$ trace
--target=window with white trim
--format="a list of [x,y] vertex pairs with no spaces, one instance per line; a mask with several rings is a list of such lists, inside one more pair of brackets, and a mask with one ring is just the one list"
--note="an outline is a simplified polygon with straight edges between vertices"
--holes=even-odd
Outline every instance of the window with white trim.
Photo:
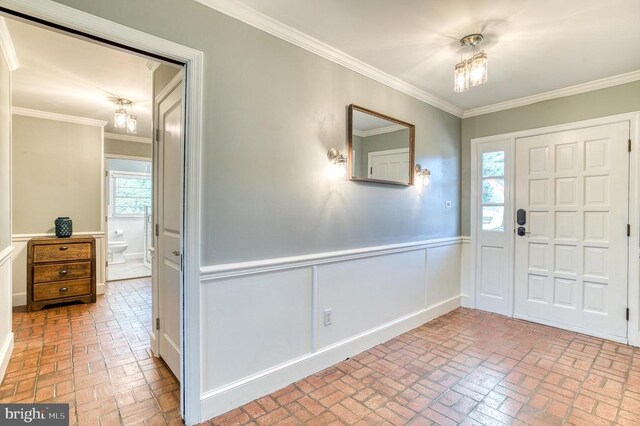
[[151,175],[147,173],[125,172],[118,171],[116,172],[110,172],[110,213],[112,217],[135,217],[144,216],[145,212],[145,207],[150,207],[152,199],[152,188]]

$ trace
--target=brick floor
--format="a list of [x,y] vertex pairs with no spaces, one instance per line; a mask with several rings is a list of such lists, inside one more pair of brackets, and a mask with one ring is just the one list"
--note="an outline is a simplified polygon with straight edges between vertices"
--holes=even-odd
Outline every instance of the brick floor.
[[370,425],[495,425],[508,424],[557,425],[564,424],[587,425],[640,425],[640,350],[606,340],[473,310],[461,308],[396,338],[207,422],[213,425],[301,425],[338,425],[347,424]]
[[13,312],[13,330],[15,334],[15,347],[4,379],[0,385],[0,402],[6,403],[57,402],[70,404],[71,424],[90,425],[151,424],[155,425],[182,424],[179,414],[179,385],[162,361],[152,356],[149,347],[149,332],[151,328],[151,293],[150,278],[108,283],[105,295],[99,296],[96,304],[77,304],[53,307],[36,312]]
[[[640,425],[640,350],[601,339],[468,309],[461,308],[396,338],[207,422],[216,425],[258,425],[281,424],[329,425],[352,424],[370,425],[439,424],[491,425],[512,424]],[[151,320],[149,278],[108,284],[107,291],[94,305],[77,304],[30,313],[14,312],[15,349],[4,380],[0,386],[0,402],[65,402],[71,405],[72,424],[89,425],[146,424],[182,424],[178,413],[179,396],[178,385],[163,363],[150,355],[148,334]]]

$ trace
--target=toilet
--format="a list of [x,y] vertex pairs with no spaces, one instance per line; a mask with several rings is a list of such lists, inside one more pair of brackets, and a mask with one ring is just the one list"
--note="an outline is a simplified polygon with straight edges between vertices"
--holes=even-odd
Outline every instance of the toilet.
[[115,241],[108,241],[108,264],[120,264],[125,262],[124,253],[123,253],[128,247],[128,243],[123,240],[119,240]]

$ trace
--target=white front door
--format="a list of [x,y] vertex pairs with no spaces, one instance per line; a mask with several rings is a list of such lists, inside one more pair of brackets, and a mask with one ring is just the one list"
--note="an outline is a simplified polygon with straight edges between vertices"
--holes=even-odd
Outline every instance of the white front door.
[[182,179],[181,166],[182,162],[183,84],[181,82],[167,92],[157,105],[158,141],[158,206],[157,210],[158,226],[157,256],[158,260],[158,283],[159,353],[176,377],[180,380],[180,349],[181,269],[182,259],[181,250],[182,208],[183,204],[182,193]]
[[402,149],[397,149],[381,151],[376,151],[368,153],[368,178],[382,180],[407,183],[409,176],[409,150],[404,148]]
[[511,185],[510,178],[512,165],[511,140],[504,140],[479,143],[476,149],[477,153],[474,184],[477,201],[474,205],[476,221],[475,232],[476,252],[475,271],[476,293],[476,308],[505,315],[511,315],[512,285],[511,254],[512,232],[511,221],[508,217]]
[[559,327],[617,340],[625,340],[627,336],[626,310],[627,306],[628,240],[627,234],[628,214],[629,160],[627,142],[629,138],[629,122],[619,123],[516,139],[516,209],[526,210],[526,222],[516,236],[515,265],[515,303],[514,316]]

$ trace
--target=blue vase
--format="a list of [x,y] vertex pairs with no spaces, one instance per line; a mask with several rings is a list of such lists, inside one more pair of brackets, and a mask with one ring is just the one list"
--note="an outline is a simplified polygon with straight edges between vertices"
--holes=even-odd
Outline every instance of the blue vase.
[[55,233],[58,238],[62,238],[71,237],[72,233],[72,220],[68,217],[58,217],[55,221]]

